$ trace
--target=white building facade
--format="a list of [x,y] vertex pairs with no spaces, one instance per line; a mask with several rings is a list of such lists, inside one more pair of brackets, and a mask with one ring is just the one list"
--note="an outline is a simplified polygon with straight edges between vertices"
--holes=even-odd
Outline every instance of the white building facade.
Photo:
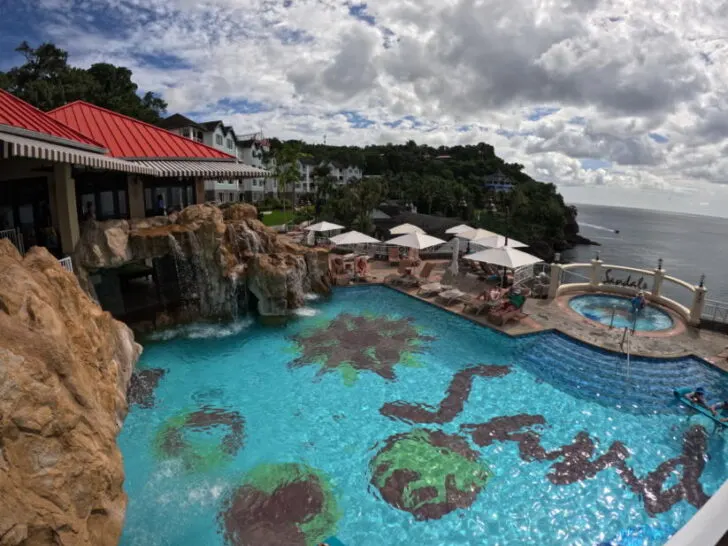
[[[245,163],[262,169],[275,170],[274,159],[268,159],[270,152],[270,142],[261,135],[261,132],[241,137],[238,142],[237,151],[238,158]],[[242,180],[241,189],[244,200],[253,203],[259,202],[267,196],[275,196],[278,192],[278,185],[277,180],[273,177],[263,177]]]

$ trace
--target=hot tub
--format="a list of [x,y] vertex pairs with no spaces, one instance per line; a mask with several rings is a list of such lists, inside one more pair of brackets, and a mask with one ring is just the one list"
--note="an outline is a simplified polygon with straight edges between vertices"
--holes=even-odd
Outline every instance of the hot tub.
[[668,313],[650,305],[646,305],[644,309],[637,314],[636,323],[630,298],[610,295],[582,295],[571,298],[569,302],[569,307],[586,318],[608,326],[612,324],[615,328],[634,328],[638,331],[659,331],[671,329],[674,324],[672,317]]

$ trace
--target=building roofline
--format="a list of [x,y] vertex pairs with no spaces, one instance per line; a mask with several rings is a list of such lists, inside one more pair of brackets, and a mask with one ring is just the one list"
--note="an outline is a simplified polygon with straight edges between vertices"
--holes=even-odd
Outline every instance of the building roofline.
[[[187,140],[191,140],[178,134],[165,129],[120,113],[80,100],[78,100],[73,102],[49,111],[47,114],[50,115],[54,113],[68,108],[76,104],[87,106],[97,110],[111,114],[151,128],[158,131],[166,132],[176,138],[181,138]],[[223,154],[232,159],[238,159],[232,155],[202,143],[195,141],[191,141],[198,145],[220,154]],[[93,140],[83,134],[79,132],[83,137]],[[228,159],[226,158],[217,158],[220,159]]]
[[[109,151],[104,146],[95,146],[41,132],[17,127],[0,123],[0,133],[3,133],[21,136],[41,141],[65,146],[98,153],[104,155]],[[88,136],[82,135],[85,139],[92,140]],[[61,123],[57,120],[54,121]]]

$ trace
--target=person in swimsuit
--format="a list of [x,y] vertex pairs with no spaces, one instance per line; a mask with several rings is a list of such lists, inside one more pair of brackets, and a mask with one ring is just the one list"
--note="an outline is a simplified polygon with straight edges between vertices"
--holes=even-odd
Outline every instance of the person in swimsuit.
[[710,406],[708,404],[705,398],[705,391],[703,387],[698,387],[696,390],[686,395],[687,399],[695,404],[703,407],[711,411],[716,416],[716,410]]
[[[719,411],[724,411],[724,412],[728,411],[728,400],[721,402],[714,405],[711,408],[716,415],[717,415]],[[722,417],[719,419],[723,422],[728,422],[728,416],[726,417]]]

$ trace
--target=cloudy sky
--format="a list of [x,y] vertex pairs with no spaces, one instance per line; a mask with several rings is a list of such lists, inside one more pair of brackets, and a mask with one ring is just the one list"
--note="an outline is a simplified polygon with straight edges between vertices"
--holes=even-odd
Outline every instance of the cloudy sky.
[[24,38],[36,44],[47,39],[70,51],[72,64],[86,65],[103,60],[131,68],[140,87],[160,93],[169,103],[169,113],[180,111],[198,119],[223,118],[241,132],[264,131],[266,135],[340,144],[403,142],[410,139],[435,145],[488,141],[505,160],[522,163],[535,179],[557,183],[568,200],[728,216],[728,3],[699,0],[396,0],[372,0],[366,3],[313,0],[0,0],[0,69],[20,62],[11,50]]

